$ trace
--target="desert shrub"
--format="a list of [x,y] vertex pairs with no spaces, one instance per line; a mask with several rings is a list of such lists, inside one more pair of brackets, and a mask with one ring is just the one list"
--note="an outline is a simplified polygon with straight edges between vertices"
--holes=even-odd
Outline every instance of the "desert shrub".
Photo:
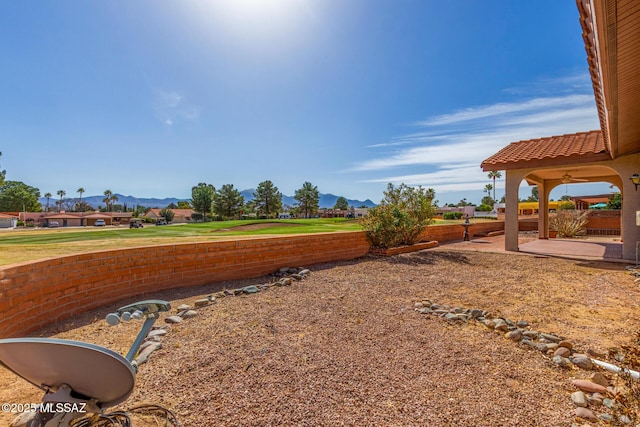
[[488,212],[492,211],[493,207],[487,204],[482,204],[476,208],[477,211],[484,212]]
[[586,234],[586,225],[588,221],[588,211],[570,210],[560,210],[552,216],[550,216],[549,224],[551,230],[555,230],[558,237],[570,237],[568,238],[583,236]]
[[367,215],[359,221],[366,233],[373,246],[381,248],[387,248],[413,244],[420,241],[420,237],[425,227],[431,223],[434,213],[433,201],[435,193],[432,189],[416,188],[402,184],[396,188],[390,182],[384,193],[385,197],[378,206],[370,209]]
[[463,215],[462,212],[447,212],[443,213],[443,219],[448,220],[454,220],[461,219]]

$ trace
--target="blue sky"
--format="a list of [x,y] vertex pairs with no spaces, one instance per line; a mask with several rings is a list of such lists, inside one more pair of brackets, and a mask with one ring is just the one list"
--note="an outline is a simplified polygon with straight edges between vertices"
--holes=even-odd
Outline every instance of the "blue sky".
[[[83,2],[62,0],[53,2],[5,2],[0,22],[0,75],[3,87],[0,107],[1,161],[9,179],[21,181],[53,194],[62,189],[72,198],[79,187],[86,188],[85,196],[101,194],[106,190],[141,197],[190,197],[191,187],[202,181],[215,185],[232,184],[239,189],[253,188],[268,178],[288,196],[308,180],[322,192],[378,202],[388,182],[433,187],[440,203],[466,199],[479,204],[485,185],[491,182],[479,167],[481,161],[512,141],[590,130],[599,127],[575,2],[571,0],[512,1],[350,0],[120,0]],[[604,183],[598,187],[573,185],[559,190],[573,195],[611,191]],[[503,193],[504,182],[498,182],[498,197]]]

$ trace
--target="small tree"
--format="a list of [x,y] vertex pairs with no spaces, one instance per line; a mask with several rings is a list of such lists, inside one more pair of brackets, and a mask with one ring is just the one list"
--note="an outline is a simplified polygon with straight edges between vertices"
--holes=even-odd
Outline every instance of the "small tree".
[[9,180],[4,182],[4,183],[0,188],[0,211],[17,211],[38,212],[42,211],[42,207],[39,201],[40,193],[39,189],[28,185],[22,182]]
[[304,218],[308,218],[314,213],[318,210],[319,202],[319,194],[317,186],[313,186],[310,182],[305,182],[301,188],[295,191],[294,198],[298,201],[299,211],[304,214]]
[[59,196],[60,196],[60,200],[57,202],[58,206],[58,207],[59,212],[62,208],[64,196],[66,195],[66,191],[62,190],[58,190],[56,194]]
[[260,183],[253,195],[254,196],[255,208],[258,214],[266,217],[270,217],[278,213],[282,206],[282,195],[269,179]]
[[178,209],[192,209],[191,204],[187,201],[178,201],[177,206]]
[[617,192],[610,195],[607,204],[607,209],[611,209],[620,210],[622,206],[622,198],[621,193]]
[[216,214],[225,218],[233,218],[237,216],[242,209],[244,202],[244,198],[240,192],[231,184],[225,184],[214,195],[213,207]]
[[336,201],[335,206],[334,204],[334,209],[345,210],[349,209],[349,205],[348,200],[344,197],[340,196]]
[[159,213],[161,217],[163,217],[167,223],[169,223],[174,219],[175,215],[173,211],[168,207],[163,209],[159,211]]
[[[214,197],[215,193],[215,189],[213,185],[204,183],[200,183],[196,186],[192,187],[192,195],[191,204],[196,212],[200,213],[202,218],[206,222],[207,217],[211,211]],[[192,214],[192,218],[196,219],[195,218]]]
[[396,188],[393,184],[389,183],[384,193],[385,197],[378,206],[370,209],[368,215],[360,220],[360,224],[366,233],[374,247],[385,248],[414,244],[420,241],[423,230],[431,223],[435,210],[433,203],[435,195],[434,189],[415,188],[402,184]]

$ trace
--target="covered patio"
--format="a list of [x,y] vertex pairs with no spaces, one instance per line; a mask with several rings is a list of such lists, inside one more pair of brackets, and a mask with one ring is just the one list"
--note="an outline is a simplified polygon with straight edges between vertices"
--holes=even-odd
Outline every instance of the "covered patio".
[[538,187],[539,199],[539,213],[538,227],[540,239],[549,239],[549,223],[548,204],[550,192],[558,185],[581,182],[605,182],[617,186],[622,196],[621,234],[622,240],[622,258],[634,261],[636,257],[636,244],[640,238],[640,194],[630,178],[640,172],[640,73],[636,73],[640,66],[640,34],[637,30],[640,25],[640,4],[633,2],[618,2],[614,0],[577,0],[587,56],[601,128],[593,131],[514,142],[481,163],[484,171],[506,170],[505,250],[518,251],[518,202],[519,188],[523,180]]

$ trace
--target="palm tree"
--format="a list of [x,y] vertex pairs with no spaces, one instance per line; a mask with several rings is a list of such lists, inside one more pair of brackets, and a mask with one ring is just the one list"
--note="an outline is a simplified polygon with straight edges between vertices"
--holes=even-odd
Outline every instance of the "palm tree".
[[491,184],[487,184],[484,188],[484,190],[482,191],[486,192],[489,198],[490,200],[491,198],[491,190],[493,190],[493,186]]
[[62,190],[58,190],[56,194],[60,196],[60,198],[58,210],[60,211],[62,208],[63,203],[63,199],[66,194],[66,191]]
[[53,195],[49,192],[48,192],[44,194],[44,197],[47,199],[45,211],[48,212],[49,210],[49,201],[52,196]]
[[86,190],[82,187],[81,187],[76,190],[79,194],[80,195],[78,203],[78,205],[81,205],[82,203],[82,195],[85,191]]
[[105,190],[103,194],[105,197],[103,200],[103,201],[106,205],[106,209],[108,213],[111,209],[111,204],[113,196],[113,192],[111,190],[107,189],[108,190]]
[[496,179],[500,179],[502,176],[501,172],[499,171],[491,171],[488,173],[488,177],[491,179],[493,179],[493,197],[494,203],[496,200],[495,187],[495,183]]

